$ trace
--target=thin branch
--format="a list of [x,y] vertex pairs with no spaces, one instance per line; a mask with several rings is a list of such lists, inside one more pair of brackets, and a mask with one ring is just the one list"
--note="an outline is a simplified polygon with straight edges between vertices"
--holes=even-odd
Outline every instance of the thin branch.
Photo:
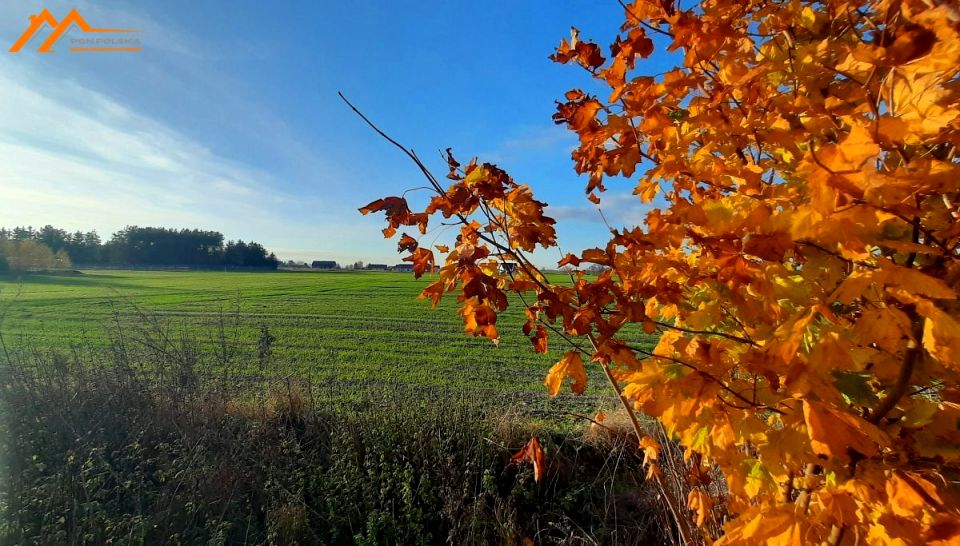
[[922,352],[922,347],[919,341],[923,335],[925,319],[917,314],[916,309],[912,306],[905,311],[911,318],[913,325],[913,336],[908,342],[897,380],[890,392],[873,411],[867,420],[875,425],[892,410],[904,395],[909,387],[914,368]]
[[750,408],[768,410],[783,415],[785,412],[771,406],[763,404],[758,404],[752,401],[733,389],[720,379],[713,375],[700,369],[694,365],[676,358],[664,355],[657,354],[642,348],[627,344],[624,344],[630,349],[651,358],[655,358],[669,361],[685,367],[692,370],[697,373],[716,383],[725,391],[732,395],[746,404],[746,407],[737,407],[737,409],[746,409]]
[[433,176],[425,166],[414,153],[389,136],[371,121],[347,99],[343,93],[338,91],[338,96],[366,123],[377,133],[386,140],[402,151],[409,157],[410,157],[431,183],[438,192],[444,194],[442,187],[438,184]]
[[753,346],[759,346],[757,343],[749,339],[740,337],[729,333],[705,330],[697,330],[673,325],[651,319],[651,322],[661,327],[668,329],[684,332],[690,334],[696,335],[715,336],[722,337],[729,340]]

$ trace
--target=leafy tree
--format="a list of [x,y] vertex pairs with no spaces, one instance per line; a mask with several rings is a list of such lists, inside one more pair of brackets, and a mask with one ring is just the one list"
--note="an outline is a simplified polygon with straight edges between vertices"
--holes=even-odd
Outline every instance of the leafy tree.
[[80,231],[76,231],[69,238],[66,245],[66,250],[76,264],[96,264],[101,262],[101,240],[98,234],[94,231],[84,233]]
[[69,257],[64,253],[55,254],[49,247],[37,241],[29,240],[0,240],[0,255],[6,264],[8,270],[21,272],[61,268],[70,266]]
[[269,253],[261,244],[254,242],[246,243],[242,241],[232,241],[228,242],[224,250],[224,255],[223,260],[226,265],[275,268],[279,265],[279,261],[273,253]]
[[56,228],[51,225],[45,225],[36,235],[36,240],[46,246],[55,253],[62,250],[68,246],[70,239],[70,235],[64,230]]
[[11,238],[18,241],[33,240],[37,238],[37,234],[34,229],[30,226],[26,227],[21,227],[19,226],[13,229]]
[[100,236],[94,231],[84,233],[80,231],[70,234],[63,230],[47,225],[38,231],[30,227],[17,227],[12,230],[0,229],[0,241],[33,241],[41,244],[60,256],[59,263],[69,263],[64,257],[83,265],[94,265],[108,263],[122,266],[157,265],[188,265],[206,267],[229,265],[275,269],[280,261],[259,243],[229,242],[225,247],[223,235],[218,232],[193,229],[176,229],[129,226],[115,233],[106,244],[102,244]]
[[[539,353],[558,340],[570,349],[550,371],[545,384],[554,395],[569,378],[575,393],[586,388],[585,361],[601,367],[631,416],[636,409],[656,418],[683,447],[689,465],[687,506],[672,506],[684,541],[697,542],[722,533],[721,544],[957,544],[960,540],[956,477],[960,468],[960,300],[960,163],[956,157],[960,134],[960,11],[955,3],[920,0],[743,1],[715,0],[686,7],[668,0],[639,0],[624,6],[625,20],[608,52],[572,33],[551,59],[581,66],[605,92],[568,91],[553,117],[578,135],[573,168],[587,178],[586,195],[600,205],[607,184],[632,178],[633,193],[650,209],[642,225],[613,228],[609,243],[563,258],[561,265],[595,264],[609,268],[596,277],[575,273],[572,285],[553,283],[534,266],[527,253],[557,243],[553,223],[531,192],[494,165],[472,161],[463,166],[448,153],[450,185],[444,185],[407,149],[436,192],[425,209],[416,213],[402,196],[376,200],[360,212],[385,211],[389,238],[405,225],[424,233],[435,214],[461,223],[455,247],[426,248],[406,233],[398,241],[418,276],[433,269],[441,253],[439,278],[422,292],[436,304],[447,293],[456,292],[467,333],[498,340],[497,317],[508,305],[506,291],[520,293],[528,321],[523,329]],[[659,480],[660,442],[640,434],[653,480]],[[632,345],[624,334],[633,325],[660,336],[652,350]],[[642,70],[654,48],[666,48],[678,62],[673,68]],[[727,480],[723,499],[707,490],[709,464],[719,466]],[[686,509],[694,510],[699,531],[684,523]],[[502,260],[520,264],[515,274],[498,270]]]

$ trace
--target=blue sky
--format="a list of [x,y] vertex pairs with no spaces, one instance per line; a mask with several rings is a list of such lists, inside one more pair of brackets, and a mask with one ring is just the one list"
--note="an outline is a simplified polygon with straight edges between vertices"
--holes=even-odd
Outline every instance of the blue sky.
[[[480,2],[438,1],[274,2],[235,1],[79,2],[4,0],[0,18],[0,226],[53,224],[69,229],[96,229],[104,236],[130,224],[215,229],[232,239],[259,240],[284,259],[397,262],[396,244],[381,238],[382,217],[361,217],[356,209],[371,200],[422,184],[414,165],[373,133],[336,97],[339,89],[392,136],[416,150],[439,175],[446,171],[437,151],[450,146],[461,161],[474,156],[499,164],[551,205],[547,213],[557,218],[564,252],[602,244],[609,235],[594,207],[583,196],[584,181],[575,175],[569,155],[576,137],[551,121],[555,101],[572,87],[592,88],[585,72],[546,59],[573,24],[586,36],[608,44],[623,17],[617,2],[566,1]],[[141,28],[141,53],[71,53],[63,45],[50,54],[38,54],[39,36],[17,55],[5,51],[25,29],[29,16],[46,7],[59,18],[75,6],[93,27]],[[639,201],[629,196],[632,183],[612,183],[603,210],[613,224],[636,224],[640,219]],[[544,266],[560,258],[554,251],[536,256]]]

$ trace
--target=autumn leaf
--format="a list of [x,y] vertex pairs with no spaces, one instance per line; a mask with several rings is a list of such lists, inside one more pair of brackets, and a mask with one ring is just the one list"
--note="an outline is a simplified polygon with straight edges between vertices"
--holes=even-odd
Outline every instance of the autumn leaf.
[[[460,302],[466,333],[498,339],[496,317],[511,305],[523,307],[523,333],[536,353],[561,345],[566,352],[545,377],[546,391],[555,397],[568,381],[577,393],[588,384],[581,352],[606,369],[613,396],[623,396],[626,411],[643,411],[684,454],[680,465],[638,424],[635,431],[645,456],[648,480],[684,484],[673,496],[679,542],[731,544],[946,543],[960,534],[960,507],[946,491],[960,464],[960,296],[960,167],[957,148],[960,131],[960,10],[951,2],[694,2],[639,0],[624,3],[622,25],[610,29],[606,45],[589,41],[575,29],[550,58],[576,69],[582,78],[557,97],[553,120],[572,132],[571,170],[583,180],[579,194],[610,234],[568,254],[557,249],[557,229],[579,230],[564,209],[557,212],[495,165],[475,159],[463,166],[447,151],[448,187],[437,187],[424,211],[411,211],[400,197],[374,201],[362,212],[385,211],[387,237],[406,225],[424,230],[433,217],[460,227],[441,264],[422,252],[416,256],[424,272],[440,264],[440,278],[421,294],[436,305],[447,291]],[[707,467],[722,473],[727,485],[723,499],[690,493],[689,484],[701,484]],[[556,252],[563,276],[537,267],[544,247]],[[421,252],[413,237],[400,237],[402,251]],[[644,59],[661,46],[674,53],[652,62]],[[603,194],[626,179],[632,192]]]
[[889,437],[873,424],[845,412],[815,401],[803,400],[804,417],[813,450],[819,455],[834,457],[849,461],[851,450],[868,457],[876,455],[881,447],[887,446],[890,442]]
[[725,536],[715,543],[718,546],[749,546],[759,544],[774,546],[804,546],[809,543],[808,529],[810,524],[803,520],[801,515],[790,507],[774,507],[767,505],[761,505],[752,508],[743,513],[740,517],[727,527]]
[[605,60],[601,54],[599,46],[595,44],[582,41],[579,37],[579,31],[575,28],[571,28],[571,40],[563,40],[555,53],[549,58],[557,62],[565,63],[571,60],[575,60],[584,67],[590,69],[595,69],[603,64]]
[[714,505],[714,501],[707,492],[701,489],[695,489],[689,492],[687,502],[690,509],[697,513],[696,524],[701,527],[704,525],[710,512]]
[[942,510],[943,502],[934,485],[916,473],[910,472],[894,472],[884,486],[893,512],[899,516],[909,518],[921,517],[924,509]]
[[533,465],[535,482],[539,482],[542,478],[544,470],[544,454],[539,442],[535,436],[531,436],[529,442],[519,451],[512,456],[512,463],[519,464],[527,461]]
[[426,298],[431,300],[435,308],[438,305],[442,298],[445,291],[443,281],[437,281],[432,283],[422,290],[419,296],[421,298]]
[[378,199],[359,209],[360,213],[365,215],[372,212],[385,211],[388,217],[400,215],[409,212],[406,200],[399,197],[386,197],[388,198]]
[[643,450],[645,463],[650,463],[658,460],[661,447],[657,441],[647,436],[643,436],[639,442],[639,447]]
[[548,348],[548,335],[546,329],[538,325],[534,331],[534,335],[530,337],[532,344],[533,342],[535,352],[540,353],[546,353]]
[[416,278],[420,277],[427,272],[433,272],[435,261],[432,251],[425,248],[417,248],[411,252],[411,254],[402,260],[412,262],[413,266],[413,270]]
[[571,390],[578,394],[582,394],[586,388],[587,380],[584,364],[580,355],[577,351],[569,351],[564,354],[564,357],[551,368],[545,380],[545,383],[551,396],[556,396],[559,392],[564,381],[568,377],[572,378]]
[[398,242],[398,251],[401,252],[408,251],[412,252],[416,250],[419,244],[415,239],[404,233]]

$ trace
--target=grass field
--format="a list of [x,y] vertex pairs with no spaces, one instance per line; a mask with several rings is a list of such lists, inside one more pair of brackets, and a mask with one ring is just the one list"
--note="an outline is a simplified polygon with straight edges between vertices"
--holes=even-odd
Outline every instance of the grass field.
[[[170,328],[215,349],[223,335],[232,338],[245,354],[238,354],[236,360],[246,362],[252,374],[257,372],[257,344],[263,324],[275,338],[269,373],[290,374],[320,382],[327,378],[350,381],[400,383],[428,386],[459,386],[544,397],[543,377],[564,347],[554,342],[549,355],[536,355],[520,330],[522,309],[513,306],[497,322],[502,338],[498,348],[485,339],[465,336],[454,297],[447,298],[437,310],[416,296],[429,279],[415,280],[411,274],[382,272],[268,273],[89,271],[72,275],[35,275],[0,280],[0,306],[4,315],[0,328],[7,342],[27,347],[68,351],[73,347],[107,348],[119,332],[142,325],[144,315],[157,318]],[[590,391],[599,392],[603,387],[595,380]]]

